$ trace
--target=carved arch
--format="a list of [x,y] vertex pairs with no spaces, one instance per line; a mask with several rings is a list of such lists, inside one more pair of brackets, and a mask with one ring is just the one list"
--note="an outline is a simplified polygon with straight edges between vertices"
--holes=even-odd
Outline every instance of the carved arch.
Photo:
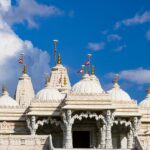
[[84,118],[90,118],[90,119],[94,118],[96,121],[101,120],[102,120],[104,124],[106,124],[105,117],[102,115],[101,114],[99,115],[95,113],[87,112],[83,113],[83,112],[80,114],[75,114],[72,118],[73,120],[77,119],[78,120],[82,120]]

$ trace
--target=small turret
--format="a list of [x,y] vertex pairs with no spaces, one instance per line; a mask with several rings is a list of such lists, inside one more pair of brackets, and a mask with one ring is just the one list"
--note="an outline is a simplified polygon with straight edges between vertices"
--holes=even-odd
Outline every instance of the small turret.
[[19,105],[28,107],[29,106],[31,101],[34,97],[35,96],[33,87],[31,79],[27,74],[27,68],[25,64],[23,67],[22,75],[19,79],[16,92],[15,98],[17,102]]

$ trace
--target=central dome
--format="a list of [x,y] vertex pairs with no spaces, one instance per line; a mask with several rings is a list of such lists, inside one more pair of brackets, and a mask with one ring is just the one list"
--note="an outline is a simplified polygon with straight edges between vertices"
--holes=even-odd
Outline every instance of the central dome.
[[44,101],[57,102],[61,102],[63,99],[63,97],[60,92],[56,89],[50,86],[49,83],[48,83],[45,88],[38,92],[36,96],[35,97],[36,101]]
[[99,83],[94,81],[96,80],[91,80],[90,76],[87,74],[86,73],[83,77],[83,79],[77,83],[72,87],[71,92],[73,94],[99,94],[103,93],[103,90]]

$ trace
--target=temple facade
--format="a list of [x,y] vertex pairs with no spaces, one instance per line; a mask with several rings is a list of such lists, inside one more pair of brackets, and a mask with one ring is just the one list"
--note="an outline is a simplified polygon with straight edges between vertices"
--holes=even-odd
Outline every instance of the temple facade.
[[147,94],[144,100],[139,104],[133,99],[120,86],[118,80],[118,75],[115,75],[112,88],[108,91],[104,91],[98,78],[94,72],[94,68],[92,68],[90,72],[83,71],[82,79],[72,86],[71,86],[69,77],[66,69],[61,62],[60,54],[57,63],[52,69],[50,75],[47,79],[44,87],[36,94],[34,90],[31,79],[27,73],[26,67],[24,64],[22,76],[19,79],[14,98],[11,98],[8,93],[6,86],[3,85],[2,90],[2,94],[0,98],[0,150],[37,150],[70,149],[107,149],[146,150],[150,150],[150,89],[147,90]]

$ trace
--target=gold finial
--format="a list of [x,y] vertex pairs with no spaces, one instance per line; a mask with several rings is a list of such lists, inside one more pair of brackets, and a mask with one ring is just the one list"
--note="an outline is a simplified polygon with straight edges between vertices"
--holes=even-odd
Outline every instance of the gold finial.
[[59,53],[58,56],[57,64],[61,64],[61,57]]
[[94,75],[95,73],[95,67],[93,65],[92,68],[91,74]]
[[119,78],[119,74],[115,74],[113,83],[118,83]]
[[65,76],[64,79],[64,85],[67,85],[67,80]]
[[5,94],[7,91],[6,85],[7,84],[3,83],[2,88],[2,95],[6,95]]
[[147,94],[150,94],[150,86],[147,90]]
[[27,73],[27,69],[26,65],[23,65],[23,69],[22,73],[25,74]]

